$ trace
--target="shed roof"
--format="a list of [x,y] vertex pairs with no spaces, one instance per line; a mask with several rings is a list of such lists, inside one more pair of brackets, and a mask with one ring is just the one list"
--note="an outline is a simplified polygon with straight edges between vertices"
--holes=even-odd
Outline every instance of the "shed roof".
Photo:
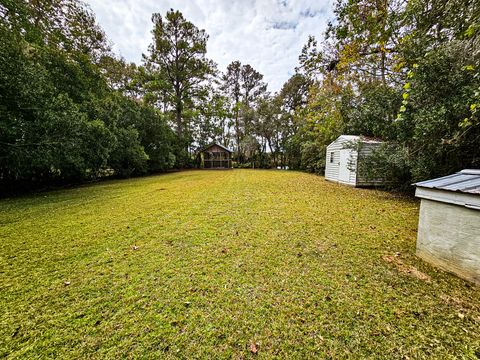
[[466,169],[457,173],[447,176],[435,179],[419,182],[413,185],[417,185],[416,196],[421,198],[454,204],[477,210],[480,210],[480,169]]
[[476,194],[480,195],[480,169],[466,169],[454,174],[430,180],[420,182],[413,184],[418,187],[422,187],[442,190],[463,192],[464,193]]
[[212,147],[213,146],[217,146],[231,153],[233,153],[233,151],[222,145],[216,142],[214,142],[210,144],[201,149],[200,152],[204,151]]
[[384,142],[381,139],[359,135],[340,135],[337,139],[332,142],[333,143],[339,141],[360,141],[366,143],[380,143]]

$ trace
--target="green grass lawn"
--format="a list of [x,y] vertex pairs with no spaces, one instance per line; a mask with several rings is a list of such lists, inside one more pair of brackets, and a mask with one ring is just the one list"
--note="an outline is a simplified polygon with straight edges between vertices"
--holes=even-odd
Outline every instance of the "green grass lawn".
[[114,181],[0,201],[0,357],[21,358],[107,358],[130,357],[153,358],[313,358],[475,358],[480,355],[480,290],[464,281],[432,267],[414,256],[419,203],[383,192],[350,188],[326,182],[322,177],[295,172],[251,170],[193,171],[121,181]]

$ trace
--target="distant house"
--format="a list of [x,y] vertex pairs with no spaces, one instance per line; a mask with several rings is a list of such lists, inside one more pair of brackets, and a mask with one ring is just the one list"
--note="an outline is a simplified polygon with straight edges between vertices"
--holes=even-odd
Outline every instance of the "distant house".
[[228,169],[232,168],[232,161],[231,156],[233,152],[229,149],[222,145],[217,143],[213,143],[203,148],[200,152],[200,167],[206,169]]
[[365,186],[369,186],[382,185],[384,181],[381,179],[368,180],[362,172],[361,165],[362,161],[370,155],[375,148],[382,144],[382,141],[361,136],[355,135],[341,135],[327,147],[326,156],[325,178],[328,180],[348,185],[360,187]]
[[480,169],[468,169],[451,175],[431,180],[416,183],[416,196],[421,199],[418,231],[416,250],[417,255],[430,263],[480,285]]

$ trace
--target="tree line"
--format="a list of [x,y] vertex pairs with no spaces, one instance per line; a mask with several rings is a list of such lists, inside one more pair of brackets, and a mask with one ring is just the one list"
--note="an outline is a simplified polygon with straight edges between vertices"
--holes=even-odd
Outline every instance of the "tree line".
[[449,173],[465,167],[480,167],[479,75],[480,33],[479,13],[474,0],[423,0],[336,1],[334,17],[322,39],[309,38],[301,53],[295,73],[277,93],[269,93],[262,74],[249,65],[234,60],[223,72],[207,55],[208,35],[175,10],[152,15],[152,40],[140,64],[129,63],[112,52],[110,43],[87,6],[76,0],[0,0],[0,183],[3,189],[29,188],[51,184],[68,184],[111,176],[125,177],[196,166],[198,149],[214,141],[233,149],[237,167],[286,167],[320,173],[324,171],[326,146],[341,134],[357,134],[384,139],[386,144],[369,159],[368,169],[372,177],[387,176],[392,187],[405,188],[414,181]]

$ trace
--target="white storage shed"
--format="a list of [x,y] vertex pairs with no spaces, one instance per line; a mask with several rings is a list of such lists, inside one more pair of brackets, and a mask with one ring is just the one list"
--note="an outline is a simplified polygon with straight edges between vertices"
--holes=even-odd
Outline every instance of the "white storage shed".
[[416,183],[416,196],[421,199],[416,252],[417,256],[438,267],[453,273],[458,276],[480,285],[480,169],[467,169],[455,174],[431,180]]
[[370,155],[375,148],[382,144],[382,141],[361,136],[355,135],[341,135],[327,147],[326,156],[325,178],[328,180],[357,187],[383,185],[383,179],[368,180],[362,175],[360,163],[364,159]]

